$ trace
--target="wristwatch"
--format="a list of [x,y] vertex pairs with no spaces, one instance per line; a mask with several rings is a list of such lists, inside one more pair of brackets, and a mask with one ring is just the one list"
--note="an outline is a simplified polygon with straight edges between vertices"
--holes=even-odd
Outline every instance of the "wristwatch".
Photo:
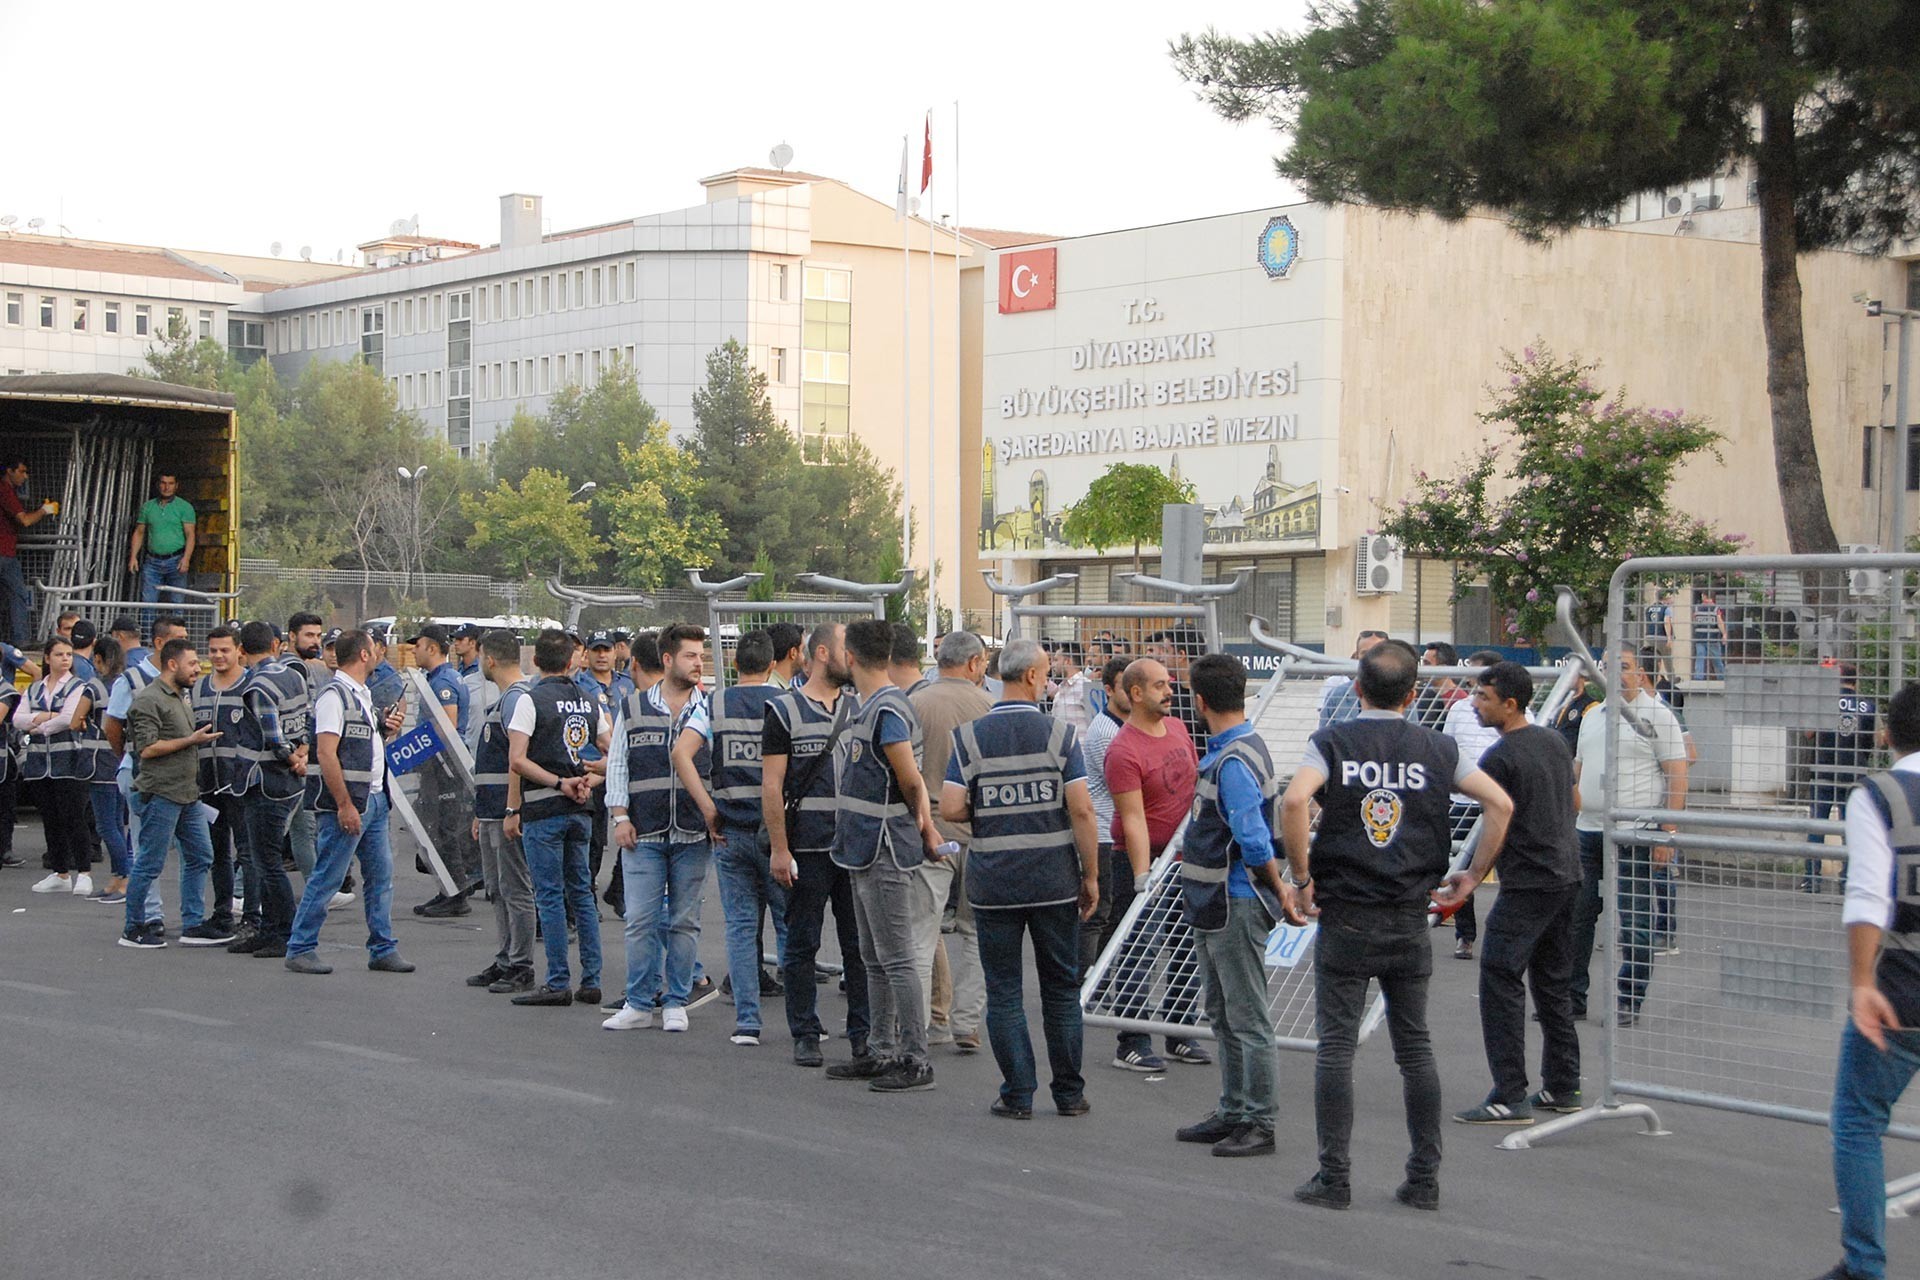
[[1305,879],[1295,879],[1290,867],[1282,871],[1281,879],[1287,886],[1299,889],[1311,884],[1313,877],[1309,874]]
[[618,814],[613,816],[612,820],[615,826],[630,823],[631,820],[628,814]]
[[505,808],[503,816],[508,817],[521,815],[521,807],[514,806]]

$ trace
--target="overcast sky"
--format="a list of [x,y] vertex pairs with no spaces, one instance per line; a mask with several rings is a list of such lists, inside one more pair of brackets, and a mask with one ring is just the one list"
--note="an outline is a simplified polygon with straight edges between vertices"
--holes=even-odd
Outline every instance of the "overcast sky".
[[1304,0],[1081,4],[673,4],[527,3],[282,5],[201,0],[175,5],[98,0],[80,6],[0,0],[0,82],[8,91],[0,211],[92,238],[264,254],[275,240],[325,260],[417,213],[422,233],[489,244],[498,240],[497,196],[513,190],[543,195],[550,231],[700,203],[698,178],[743,165],[765,165],[776,142],[793,147],[794,165],[892,200],[903,132],[912,131],[916,182],[922,113],[934,107],[935,212],[953,210],[953,101],[961,112],[960,215],[966,224],[1069,235],[1253,208],[1298,198],[1272,174],[1278,139],[1262,125],[1234,126],[1216,118],[1175,75],[1165,51],[1169,37],[1208,25],[1239,34],[1299,23]]

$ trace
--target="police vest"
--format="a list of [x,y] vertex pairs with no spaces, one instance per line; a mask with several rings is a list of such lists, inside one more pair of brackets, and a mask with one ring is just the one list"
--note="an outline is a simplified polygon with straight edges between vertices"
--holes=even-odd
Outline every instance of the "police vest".
[[203,796],[241,793],[244,780],[241,751],[243,733],[242,724],[248,717],[244,705],[245,672],[225,689],[215,688],[210,673],[194,683],[190,698],[196,727],[210,726],[219,732],[219,738],[200,747],[198,755],[200,790]]
[[1311,855],[1316,898],[1322,902],[1421,907],[1448,870],[1451,854],[1449,793],[1458,758],[1457,745],[1443,734],[1405,721],[1402,717],[1364,717],[1350,720],[1315,733],[1311,739],[1330,769],[1319,795],[1322,812]]
[[1257,733],[1246,733],[1225,746],[1198,775],[1194,808],[1184,837],[1180,870],[1184,906],[1188,922],[1197,930],[1214,933],[1227,927],[1229,910],[1228,878],[1233,864],[1243,859],[1220,801],[1220,774],[1228,760],[1241,760],[1251,771],[1259,790],[1270,835],[1278,837],[1280,786],[1275,776],[1269,749]]
[[[681,725],[679,716],[655,708],[649,696],[637,692],[627,698],[621,710],[624,738],[617,748],[626,754],[628,790],[626,801],[629,816],[639,840],[654,840],[675,831],[691,835],[705,835],[705,821],[671,766],[670,754]],[[711,769],[711,752],[704,744],[695,756],[695,769],[704,778]]]
[[1887,825],[1892,856],[1890,895],[1894,906],[1891,926],[1882,933],[1882,950],[1876,968],[1876,983],[1893,1006],[1902,1027],[1920,1027],[1920,819],[1920,774],[1888,771],[1863,779],[1861,785]]
[[[26,735],[26,749],[22,775],[25,781],[90,779],[90,768],[83,771],[80,735],[65,727],[51,735],[36,732]],[[57,712],[79,682],[78,677],[70,675],[57,689],[50,690],[45,679],[32,683],[26,695],[27,703],[34,712]]]
[[900,870],[912,870],[925,860],[916,818],[905,802],[896,777],[877,738],[883,711],[895,711],[909,728],[914,765],[917,770],[923,751],[920,723],[903,693],[890,683],[865,699],[849,722],[835,750],[833,765],[836,774],[838,798],[832,856],[835,863],[854,871],[870,867],[884,850]]
[[484,820],[502,820],[505,816],[510,778],[510,742],[506,722],[512,710],[531,688],[530,682],[524,679],[513,683],[487,713],[481,725],[474,755],[474,816]]
[[112,784],[117,775],[118,755],[109,744],[104,732],[105,707],[109,696],[106,684],[96,675],[87,681],[88,715],[77,737],[77,762],[80,776],[96,783]]
[[710,779],[713,798],[726,824],[741,828],[758,828],[761,824],[762,741],[767,705],[781,692],[765,683],[715,691],[708,703],[713,734]]
[[1065,798],[1065,773],[1075,738],[1070,726],[1029,704],[1004,704],[956,729],[954,753],[972,812],[965,881],[968,901],[975,909],[1053,905],[1077,901],[1080,881],[1077,850]]
[[[767,707],[779,719],[790,740],[783,794],[789,850],[796,853],[820,853],[832,850],[835,836],[836,782],[832,760],[824,761],[817,770],[813,765],[824,753],[840,703],[836,702],[834,711],[824,710],[796,687],[773,697]],[[801,774],[813,773],[804,791],[797,790]],[[844,700],[852,695],[844,692],[839,697]]]
[[[251,670],[240,744],[243,792],[259,787],[270,799],[285,800],[301,794],[308,784],[269,746],[266,733],[255,709],[260,701],[270,702],[281,735],[291,752],[311,742],[311,710],[305,674],[277,661],[270,660],[257,665]],[[317,766],[310,759],[309,772],[317,772]]]
[[[530,762],[562,779],[584,775],[583,751],[593,743],[600,711],[596,702],[563,675],[546,675],[533,684],[527,694],[535,707],[535,727],[529,738],[527,757]],[[575,803],[556,787],[537,786],[523,780],[522,815],[524,822],[588,812],[589,806]]]
[[13,774],[14,744],[16,733],[12,726],[13,718],[18,706],[21,694],[17,687],[9,683],[0,684],[0,717],[4,718],[4,740],[0,740],[0,783],[5,783]]
[[[342,708],[342,727],[337,747],[338,762],[347,791],[356,811],[365,813],[370,795],[376,751],[383,750],[376,722],[346,687],[336,682],[328,685],[316,701],[316,712],[320,701],[337,698]],[[324,812],[337,812],[338,806],[331,789],[322,784],[315,801],[315,808]]]

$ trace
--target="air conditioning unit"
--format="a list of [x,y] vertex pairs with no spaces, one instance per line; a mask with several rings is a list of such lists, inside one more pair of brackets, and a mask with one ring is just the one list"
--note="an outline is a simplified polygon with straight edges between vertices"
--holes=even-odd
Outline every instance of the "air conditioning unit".
[[1693,198],[1693,212],[1716,210],[1722,206],[1722,197],[1718,194],[1696,194]]
[[1357,542],[1355,554],[1355,587],[1358,594],[1369,595],[1400,593],[1404,588],[1405,553],[1395,539],[1381,535],[1365,535]]
[[[1848,587],[1850,595],[1857,597],[1873,597],[1883,595],[1886,589],[1885,571],[1875,568],[1856,568],[1848,570]],[[1882,549],[1876,544],[1845,544],[1841,549],[1844,555],[1859,556],[1878,554]]]
[[1665,205],[1665,212],[1669,215],[1677,215],[1683,212],[1685,206],[1681,196],[1675,195],[1667,198]]

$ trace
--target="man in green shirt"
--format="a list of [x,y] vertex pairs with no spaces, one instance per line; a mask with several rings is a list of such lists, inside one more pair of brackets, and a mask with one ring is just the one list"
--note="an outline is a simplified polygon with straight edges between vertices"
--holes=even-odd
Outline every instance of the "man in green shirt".
[[191,503],[178,495],[178,476],[164,471],[158,478],[158,498],[146,500],[139,511],[132,538],[127,572],[139,575],[142,602],[157,602],[161,586],[184,587],[192,564],[196,538],[196,513]]

